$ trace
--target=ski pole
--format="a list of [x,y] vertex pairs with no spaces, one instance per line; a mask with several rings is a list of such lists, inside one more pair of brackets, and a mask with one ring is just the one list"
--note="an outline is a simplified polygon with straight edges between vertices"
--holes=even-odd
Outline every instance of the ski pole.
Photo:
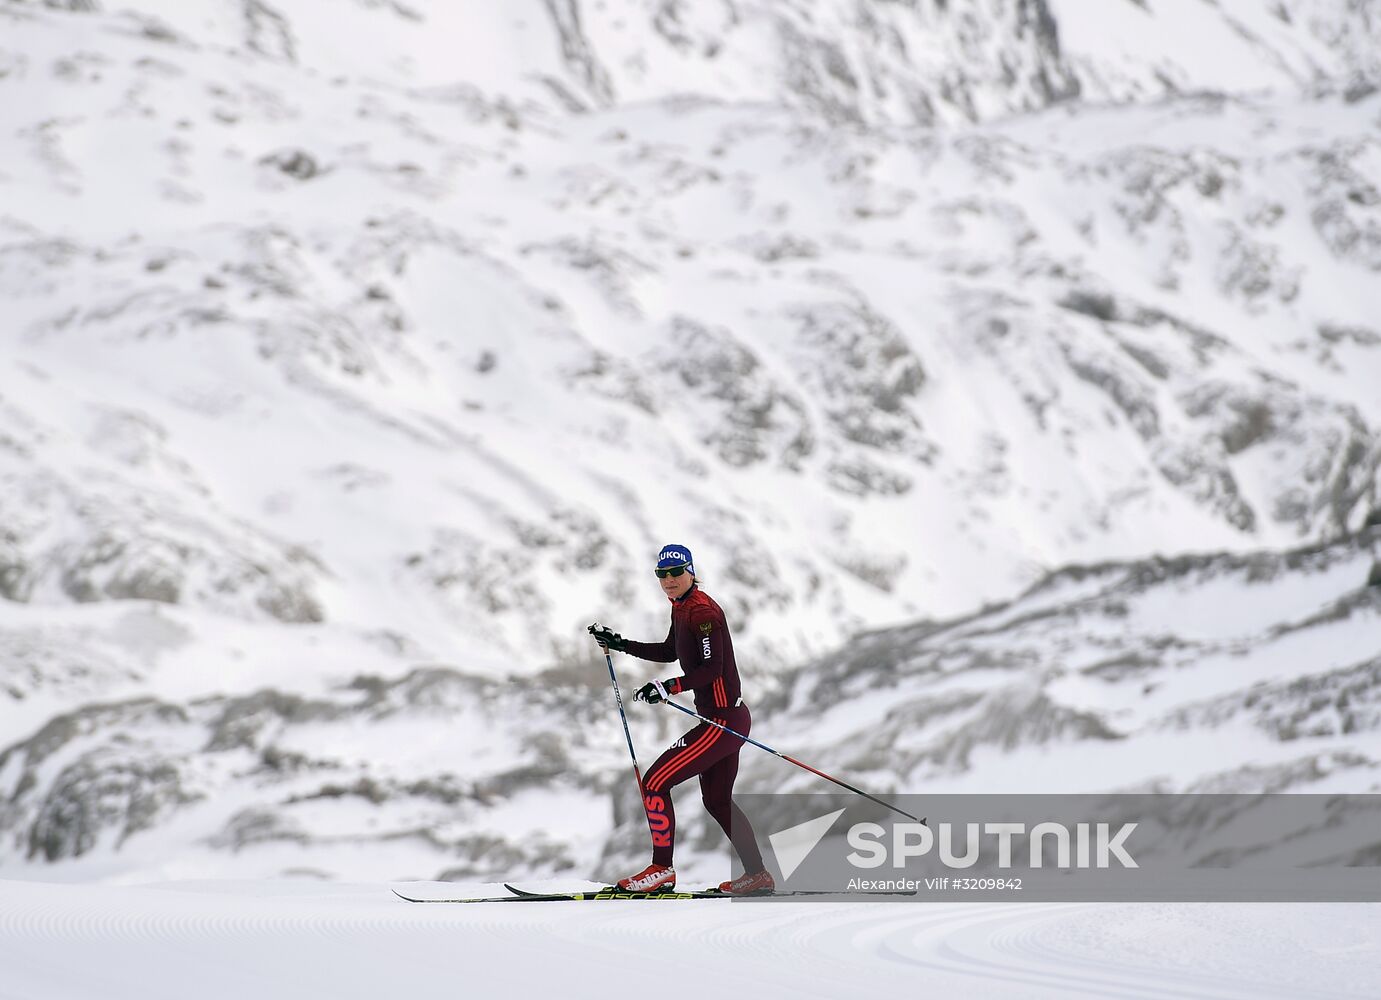
[[633,768],[639,791],[640,802],[644,797],[644,783],[636,756],[616,675],[612,661],[611,653],[606,649],[605,654],[610,678],[630,755],[633,764]]
[[647,813],[645,787],[640,768],[636,756],[616,675],[612,661],[611,654],[606,647],[605,653],[608,670],[632,763],[639,794],[639,802],[645,813],[649,828],[649,832],[655,837],[656,832],[652,826],[652,816]]
[[708,718],[668,698],[661,702],[703,722],[717,727],[725,732],[806,770],[913,820],[925,824],[925,819],[917,817],[850,784],[823,772],[818,769],[733,730],[717,721]]

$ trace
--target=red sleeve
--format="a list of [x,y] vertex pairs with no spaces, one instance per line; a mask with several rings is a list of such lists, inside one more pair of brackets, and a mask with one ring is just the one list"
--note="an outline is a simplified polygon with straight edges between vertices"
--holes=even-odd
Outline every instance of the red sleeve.
[[693,612],[688,626],[693,634],[696,653],[693,666],[686,670],[684,675],[673,679],[677,692],[697,689],[711,684],[723,674],[725,659],[723,645],[726,632],[724,624],[710,608]]
[[659,643],[651,643],[628,640],[626,652],[638,658],[656,662],[671,662],[677,659],[674,638],[674,625],[669,629],[666,639]]

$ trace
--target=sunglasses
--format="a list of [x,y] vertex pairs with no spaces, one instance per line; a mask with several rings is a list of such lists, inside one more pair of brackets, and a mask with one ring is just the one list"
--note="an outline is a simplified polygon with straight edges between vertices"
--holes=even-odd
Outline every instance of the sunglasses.
[[683,565],[667,568],[658,568],[654,570],[656,577],[660,579],[665,578],[669,576],[674,578],[682,576],[687,570],[687,565]]

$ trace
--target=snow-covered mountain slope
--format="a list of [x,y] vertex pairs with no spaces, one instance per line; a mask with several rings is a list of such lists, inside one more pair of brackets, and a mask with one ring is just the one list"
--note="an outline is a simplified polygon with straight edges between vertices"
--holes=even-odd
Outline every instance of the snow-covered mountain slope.
[[[581,116],[492,88],[442,84],[398,61],[404,46],[453,81],[530,64],[504,50],[465,61],[436,39],[510,37],[492,23],[448,32],[442,6],[129,4],[62,12],[14,1],[0,7],[4,22],[0,589],[10,621],[48,629],[52,609],[72,604],[133,599],[189,606],[232,619],[388,635],[426,657],[449,658],[457,642],[525,672],[571,657],[582,624],[605,617],[632,634],[658,634],[664,612],[644,596],[647,558],[666,539],[687,541],[729,611],[750,663],[784,665],[841,639],[853,629],[920,615],[951,614],[1020,589],[1048,567],[1209,548],[1288,544],[1357,526],[1376,492],[1381,336],[1374,317],[1381,265],[1381,99],[1365,90],[1186,98],[942,130],[840,124],[792,103],[696,82],[703,96],[653,101],[656,89],[591,104]],[[985,38],[1027,40],[1042,5],[772,5],[775,18],[875,17],[968,25],[978,14]],[[1266,17],[1303,47],[1346,5],[1317,5],[1309,18]],[[1105,18],[1178,17],[1171,4],[1103,4]],[[553,13],[588,8],[512,6],[534,32]],[[1336,78],[1355,62],[1346,45],[1320,64]],[[1365,39],[1372,23],[1366,9],[1351,12],[1348,38]],[[1192,5],[1185,18],[1224,17],[1233,6]],[[767,8],[736,7],[746,33]],[[690,8],[662,3],[663,27]]]
[[843,650],[793,672],[764,712],[787,710],[776,724],[807,734],[814,751],[907,789],[966,792],[1022,787],[1033,791],[1150,792],[1376,791],[1381,788],[1381,586],[1367,581],[1380,526],[1357,540],[1278,553],[1191,556],[1070,568],[1053,573],[1016,600],[957,620],[923,623],[859,636]]
[[[1206,562],[1227,607],[1258,593],[1241,566],[1303,543],[1339,573],[1288,567],[1281,580],[1329,581],[1318,608],[1358,587],[1369,559],[1352,534],[1375,506],[1381,451],[1381,146],[1375,8],[1339,0],[1290,5],[1181,2],[651,3],[0,2],[0,8],[0,541],[0,864],[79,877],[314,870],[343,875],[585,871],[640,855],[621,745],[583,626],[597,617],[638,638],[662,635],[667,611],[646,567],[665,540],[690,544],[709,591],[727,607],[749,683],[832,649],[856,630],[954,616],[969,670],[902,666],[944,656],[920,625],[843,679],[824,661],[787,678],[772,736],[859,768],[879,787],[1030,785],[1027,757],[1071,736],[1126,750],[1089,787],[1294,786],[1327,766],[1371,788],[1370,730],[1294,742],[1295,681],[1368,693],[1370,604],[1306,628],[1298,608],[1276,609],[1249,639],[1127,628],[1075,603],[1036,632],[1001,627],[991,649],[967,630],[972,608],[1019,592],[1058,567],[1231,551]],[[1244,739],[1212,772],[1158,763],[1181,712],[1187,730]],[[1273,708],[1234,703],[1233,642],[1266,671]],[[858,704],[815,719],[798,692],[837,684]],[[1191,684],[1176,643],[1208,659],[1211,686]],[[1334,679],[1291,657],[1290,642],[1315,642]],[[664,741],[675,720],[638,720],[643,747]],[[1116,567],[1091,571],[1090,586],[1126,589]],[[774,783],[762,762],[745,772],[746,788]],[[974,745],[944,749],[963,721]]]
[[172,883],[148,886],[86,887],[0,882],[0,958],[9,995],[147,1000],[336,997],[346,1000],[402,995],[419,1000],[504,994],[598,999],[645,994],[650,956],[659,956],[656,992],[668,998],[704,996],[709,976],[748,997],[821,997],[928,994],[1001,998],[1210,996],[1232,1000],[1372,997],[1381,989],[1376,956],[1377,906],[1365,904],[1150,904],[1127,906],[950,903],[857,905],[844,903],[662,903],[652,919],[644,903],[432,907],[402,903],[383,884],[323,885],[306,882]]
[[[1013,601],[965,617],[866,634],[840,652],[749,690],[756,738],[879,793],[1381,791],[1381,586],[1366,586],[1379,527],[1366,536],[1280,554],[1208,555],[1061,570]],[[644,856],[647,836],[603,662],[527,680],[496,681],[445,663],[342,683],[285,679],[292,687],[237,688],[233,672],[221,678],[228,693],[192,697],[146,694],[84,705],[56,716],[0,753],[0,869],[9,877],[147,879],[274,876],[294,872],[349,878],[497,878],[612,874]],[[717,878],[723,869],[722,836],[697,808],[681,816],[677,866],[689,877]],[[740,792],[829,791],[818,779],[750,747],[741,760]],[[684,728],[684,715],[630,704],[633,738],[646,764]],[[620,656],[625,687],[652,672]],[[158,691],[169,671],[130,689]]]
[[[889,0],[506,0],[416,0],[400,2],[301,0],[47,0],[40,6],[108,15],[102,27],[201,54],[230,53],[298,68],[315,77],[424,89],[456,86],[483,100],[580,112],[696,94],[743,103],[792,106],[836,123],[917,124],[985,119],[1078,99],[1092,103],[1138,101],[1198,91],[1231,92],[1365,87],[1381,78],[1381,19],[1372,5],[1356,0],[1293,0],[1289,4],[1254,0]],[[38,4],[7,0],[13,17]]]

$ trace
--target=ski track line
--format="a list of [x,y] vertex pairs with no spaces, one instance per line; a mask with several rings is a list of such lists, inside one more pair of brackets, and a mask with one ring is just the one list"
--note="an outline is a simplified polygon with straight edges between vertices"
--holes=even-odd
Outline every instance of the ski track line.
[[[1153,998],[1192,996],[1196,997],[1253,998],[1268,995],[1262,991],[1269,986],[1259,982],[1245,983],[1205,971],[1194,971],[1183,968],[1156,968],[1131,962],[1089,957],[1069,947],[1073,942],[1066,935],[1063,947],[1059,947],[1049,938],[1036,932],[1032,923],[989,939],[989,946],[1001,943],[1000,952],[1033,961],[1037,969],[1059,969],[1067,979],[1097,991],[1105,987],[1119,996]],[[958,951],[965,942],[960,938],[947,943],[947,949]],[[1282,996],[1294,996],[1293,991],[1286,991]]]
[[[606,995],[601,969],[628,967],[631,935],[684,945],[678,926],[703,922],[704,915],[670,913],[649,922],[646,903],[598,904],[613,910],[550,909],[554,904],[525,904],[522,908],[474,906],[419,908],[395,899],[384,885],[354,895],[318,896],[213,894],[165,888],[0,883],[0,966],[15,974],[27,968],[33,989],[22,996],[92,996],[185,997],[189,989],[203,997],[262,995],[265,987],[291,997],[320,994],[324,984],[303,972],[307,967],[335,966],[340,970],[330,988],[336,996],[378,997],[411,977],[411,996],[454,996],[458,960],[503,968],[504,980],[544,989],[559,987],[565,996]],[[74,947],[82,954],[108,953],[119,961],[101,972],[71,964],[66,957]],[[542,940],[551,964],[530,962],[529,943]],[[588,979],[575,982],[560,969],[577,970]],[[600,950],[609,950],[608,961],[595,961]],[[780,987],[779,973],[765,979]],[[736,905],[712,900],[710,906]]]
[[[1381,972],[1371,970],[1372,985],[1342,992],[1296,982],[1284,983],[1263,978],[1259,959],[1271,957],[1235,951],[1236,968],[1226,972],[1208,967],[1216,963],[1192,952],[1176,964],[1165,955],[1130,955],[1121,959],[1103,957],[1118,941],[1084,942],[1082,948],[1073,947],[1084,920],[1092,920],[1095,933],[1116,916],[1103,904],[1077,903],[1051,910],[1049,904],[1020,904],[1027,913],[998,912],[950,925],[927,957],[915,954],[917,942],[902,928],[894,929],[878,951],[887,957],[929,969],[970,975],[979,979],[1043,987],[1058,994],[1135,998],[1199,997],[1244,1000],[1266,997],[1362,998],[1375,996],[1381,984]],[[1235,939],[1221,934],[1225,941],[1210,941],[1206,951],[1217,957],[1220,946],[1237,944]],[[1187,907],[1168,911],[1178,927],[1186,923]],[[1127,907],[1134,924],[1144,916]]]
[[[1271,929],[1277,937],[1288,939],[1280,942],[1254,942],[1249,917],[1261,919],[1253,904],[1218,904],[1209,909],[1191,907],[1146,909],[1139,907],[1106,908],[1099,923],[1089,928],[1061,928],[1074,933],[1060,937],[1026,934],[1015,939],[1016,950],[1052,964],[1118,972],[1137,967],[1163,985],[1174,983],[1189,992],[1170,994],[1232,998],[1249,997],[1313,998],[1331,1000],[1381,995],[1381,967],[1374,961],[1355,970],[1360,981],[1370,976],[1370,985],[1340,992],[1335,986],[1312,982],[1313,974],[1298,975],[1302,965],[1286,965],[1294,975],[1285,975],[1276,967],[1270,980],[1261,976],[1262,963],[1291,945],[1300,950],[1308,933],[1297,929],[1289,933],[1274,925]],[[1180,930],[1193,922],[1208,926],[1195,928],[1198,941],[1209,945],[1213,960],[1199,959],[1199,969],[1186,969],[1176,945],[1162,940],[1155,954],[1128,955],[1138,963],[1116,962],[1102,956],[1121,944],[1105,931],[1108,926],[1117,926],[1119,913],[1128,916],[1126,923],[1147,923],[1164,915],[1172,917]],[[1244,949],[1228,952],[1223,945],[1245,942],[1255,947],[1256,954]],[[1341,971],[1338,955],[1333,957],[1329,967],[1335,974]],[[1367,912],[1381,925],[1381,907]],[[1310,910],[1293,910],[1301,918],[1312,916]],[[1325,915],[1330,904],[1315,904]],[[1320,960],[1317,952],[1301,960]]]
[[[1069,947],[1073,942],[1066,938],[1062,948],[1055,941],[1032,932],[1029,926],[1006,941],[1006,951],[1032,959],[1040,967],[1082,970],[1086,975],[1070,976],[1084,982],[1116,981],[1127,996],[1153,998],[1190,996],[1197,997],[1252,998],[1272,996],[1291,998],[1304,996],[1296,986],[1282,987],[1268,982],[1256,981],[1246,983],[1206,969],[1195,971],[1184,968],[1145,965],[1139,968],[1134,964],[1093,957]],[[1140,981],[1126,981],[1132,976],[1141,976]],[[1145,980],[1153,977],[1154,985]]]
[[54,939],[109,940],[131,944],[156,944],[160,946],[233,937],[274,936],[292,929],[300,923],[291,913],[269,912],[248,904],[254,901],[232,896],[217,897],[218,909],[207,908],[204,896],[134,887],[92,890],[66,884],[53,891],[37,894],[37,901],[11,915],[0,909],[0,924],[12,937],[37,941]]
[[[1028,922],[1049,916],[1049,904],[1013,904],[961,903],[944,905],[943,912],[923,919],[881,921],[850,941],[854,955],[883,959],[900,981],[915,980],[915,968],[927,969],[966,991],[977,995],[1052,996],[1071,991],[1074,984],[1046,970],[1019,969],[1006,962],[1001,949],[990,947],[996,930],[1015,922]],[[981,962],[951,948],[949,943],[953,935],[974,931],[990,953],[988,960]],[[1096,995],[1119,995],[1100,988]]]
[[[758,983],[771,996],[790,982],[793,995],[831,997],[847,995],[859,986],[862,970],[856,955],[839,956],[818,943],[880,920],[893,920],[905,914],[898,904],[773,901],[740,902],[711,901],[706,905],[686,904],[684,909],[650,924],[646,916],[649,903],[616,904],[621,913],[600,914],[597,924],[559,921],[550,935],[585,949],[596,948],[612,961],[627,964],[630,939],[638,942],[635,952],[659,953],[659,949],[683,948],[687,940],[701,944],[743,993],[749,994],[748,983]],[[890,918],[862,911],[880,909],[892,912]]]
[[[869,904],[861,911],[856,908],[851,912],[842,907],[839,914],[824,918],[810,917],[809,933],[801,937],[797,954],[811,954],[819,967],[810,969],[812,985],[827,973],[831,980],[822,995],[832,996],[848,995],[859,986],[860,978],[865,978],[870,987],[898,989],[904,991],[914,988],[916,980],[912,965],[888,953],[881,945],[890,938],[901,934],[914,943],[943,934],[970,911],[960,904],[896,904]],[[956,992],[971,985],[946,970],[947,987]],[[876,962],[877,958],[886,959],[885,964]]]
[[[329,996],[336,1000],[406,994],[411,1000],[499,993],[609,999],[609,976],[642,969],[649,956],[664,956],[678,975],[658,979],[658,998],[704,997],[705,977],[693,973],[692,953],[710,956],[716,976],[733,982],[738,995],[833,997],[890,991],[993,997],[1094,996],[1149,1000],[1177,997],[1364,997],[1381,995],[1381,975],[1370,953],[1330,960],[1318,948],[1341,939],[1368,941],[1372,910],[1241,910],[1166,906],[1155,909],[1099,904],[726,901],[487,904],[420,906],[395,899],[387,886],[235,884],[209,888],[80,886],[0,882],[0,1000],[17,987],[19,997],[163,1000]],[[1328,961],[1329,977],[1311,978]],[[1294,954],[1282,945],[1299,938]]]
[[[214,895],[158,888],[52,885],[0,882],[0,967],[11,982],[27,968],[32,988],[24,998],[116,996],[161,997],[261,995],[266,985],[292,997],[315,995],[324,985],[308,969],[333,964],[355,971],[386,953],[401,961],[428,960],[455,950],[455,920],[427,920],[368,896],[362,903],[358,897]],[[379,996],[387,987],[379,962],[360,986],[343,981],[330,986],[337,996]],[[109,954],[116,962],[87,965],[70,961],[73,950],[82,955]],[[390,946],[382,952],[370,951],[373,943],[383,938]]]
[[[708,905],[685,904],[651,922],[646,917],[651,903],[600,903],[599,907],[623,912],[602,912],[590,921],[571,922],[559,919],[547,931],[543,941],[559,940],[595,957],[595,965],[627,967],[630,954],[675,954],[691,941],[713,956],[717,976],[733,980],[736,994],[833,998],[855,994],[865,984],[871,991],[884,988],[915,989],[915,975],[908,969],[879,967],[849,948],[837,948],[838,938],[848,939],[880,922],[887,926],[899,919],[918,920],[921,914],[908,915],[904,904],[782,901],[741,902],[712,902]],[[683,983],[658,982],[658,996],[703,997],[703,986],[693,980]],[[936,914],[927,920],[942,925],[946,917]],[[532,904],[556,908],[565,904]]]
[[[895,957],[929,968],[964,973],[986,981],[996,980],[1041,987],[1055,994],[1127,998],[1131,1000],[1160,1000],[1172,997],[1230,996],[1247,998],[1259,995],[1255,989],[1238,984],[1231,994],[1206,993],[1194,975],[1181,985],[1160,983],[1160,970],[1141,968],[1117,961],[1087,962],[1067,952],[1051,948],[1043,952],[1027,947],[1027,942],[1040,939],[1034,928],[1051,924],[1070,912],[1063,914],[1032,912],[977,919],[952,929],[937,944],[933,959],[915,959],[901,953],[894,936],[884,948]],[[1073,911],[1084,909],[1084,904],[1076,904]],[[1038,961],[1018,961],[1024,957]]]
[[[914,989],[916,959],[910,953],[916,945],[927,948],[963,921],[989,923],[993,916],[974,910],[974,904],[927,904],[922,907],[900,902],[876,903],[769,901],[736,903],[728,901],[704,907],[688,904],[651,923],[647,918],[648,903],[600,903],[601,913],[577,923],[558,919],[544,931],[544,941],[560,940],[604,961],[627,964],[629,952],[657,954],[695,940],[714,954],[717,968],[747,994],[749,984],[758,984],[772,996],[788,986],[794,996],[836,997],[853,994],[864,983],[871,989]],[[972,987],[975,971],[955,964],[931,963],[955,988]],[[902,935],[911,947],[881,947],[881,942]],[[1012,904],[1003,909],[1029,911],[1033,904]],[[562,907],[565,903],[529,904],[534,907]],[[1041,995],[1024,989],[1020,996]],[[884,964],[869,959],[886,958]]]

